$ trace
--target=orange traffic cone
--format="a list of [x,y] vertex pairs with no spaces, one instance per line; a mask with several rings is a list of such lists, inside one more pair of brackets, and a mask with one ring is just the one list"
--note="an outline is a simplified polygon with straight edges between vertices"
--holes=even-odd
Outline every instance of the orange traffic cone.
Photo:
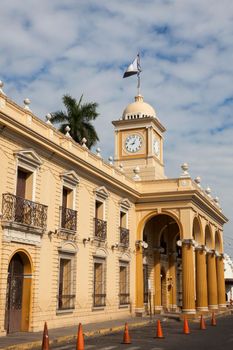
[[185,316],[184,318],[183,333],[186,334],[190,334],[190,332],[187,318]]
[[201,330],[205,330],[206,328],[205,319],[204,321],[203,315],[201,315],[200,324],[200,328]]
[[161,338],[159,339],[164,338],[163,334],[160,320],[157,320],[157,327],[156,338]]
[[76,350],[84,350],[84,338],[83,334],[82,325],[83,324],[79,323],[78,331],[77,340],[76,346]]
[[123,339],[123,344],[131,344],[131,339],[129,334],[128,325],[129,324],[125,323],[125,327]]
[[213,311],[212,315],[211,324],[212,326],[216,326],[216,321],[215,314]]
[[49,340],[48,331],[47,324],[46,321],[44,325],[43,337],[42,344],[42,348],[40,349],[45,350],[49,350]]

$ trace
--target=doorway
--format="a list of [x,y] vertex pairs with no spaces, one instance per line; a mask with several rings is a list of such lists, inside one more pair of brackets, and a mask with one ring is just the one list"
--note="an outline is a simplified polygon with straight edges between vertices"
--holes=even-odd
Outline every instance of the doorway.
[[9,264],[7,282],[6,301],[5,324],[5,328],[7,333],[11,333],[23,331],[28,331],[29,325],[30,298],[31,282],[31,265],[28,258],[25,254],[20,252],[15,254],[12,258]]

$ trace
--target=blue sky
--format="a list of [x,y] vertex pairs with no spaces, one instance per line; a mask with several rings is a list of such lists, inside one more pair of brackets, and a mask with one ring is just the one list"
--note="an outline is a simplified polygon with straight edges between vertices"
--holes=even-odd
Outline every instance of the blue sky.
[[105,158],[113,154],[113,129],[111,121],[120,117],[125,106],[132,101],[136,92],[136,77],[122,79],[124,69],[135,57],[138,51],[141,51],[142,78],[142,91],[145,101],[153,105],[160,120],[167,129],[165,137],[165,150],[166,174],[170,177],[180,176],[180,163],[189,162],[191,177],[201,176],[203,188],[211,186],[213,196],[218,196],[224,213],[231,220],[225,227],[225,249],[233,258],[233,193],[232,189],[233,167],[233,120],[232,116],[233,98],[233,4],[231,0],[206,0],[156,0],[136,1],[123,0],[101,1],[64,0],[48,1],[24,0],[24,3],[14,0],[1,0],[0,41],[0,79],[5,82],[4,90],[7,95],[21,105],[24,98],[28,96],[31,100],[31,108],[35,114],[42,118],[48,113],[62,108],[61,96],[67,92],[78,99],[83,92],[85,101],[98,101],[100,115],[95,124],[100,140],[100,147]]

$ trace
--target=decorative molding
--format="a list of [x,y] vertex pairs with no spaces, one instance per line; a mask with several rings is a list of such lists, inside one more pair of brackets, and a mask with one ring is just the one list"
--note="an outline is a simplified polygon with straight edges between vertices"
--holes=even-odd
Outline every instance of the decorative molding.
[[95,189],[94,190],[95,195],[100,198],[100,199],[105,200],[109,197],[109,193],[105,187],[104,186],[100,186],[102,187],[99,187]]
[[70,253],[70,254],[74,254],[78,253],[78,248],[76,244],[74,242],[70,241],[64,241],[66,242],[62,242],[61,246],[58,247],[59,252]]
[[38,246],[41,244],[41,238],[43,231],[40,229],[30,228],[29,230],[28,226],[20,225],[21,224],[8,223],[3,225],[3,222],[2,224],[4,228],[3,233],[3,240],[6,242],[14,242]]
[[124,209],[127,210],[129,210],[131,206],[131,202],[126,198],[122,199],[119,201],[120,206]]
[[77,174],[74,170],[69,170],[71,171],[66,171],[61,174],[60,175],[61,178],[65,184],[72,187],[72,188],[76,187],[79,182],[79,178]]
[[131,258],[129,254],[125,253],[123,253],[119,258],[120,261],[129,262],[130,262]]
[[32,171],[34,171],[39,167],[42,165],[42,161],[36,152],[32,149],[27,149],[25,150],[15,151],[14,154],[18,161],[18,165],[23,167]]
[[97,249],[95,253],[93,255],[94,257],[101,258],[106,258],[108,254],[106,250],[107,249],[102,248],[98,248],[100,249]]

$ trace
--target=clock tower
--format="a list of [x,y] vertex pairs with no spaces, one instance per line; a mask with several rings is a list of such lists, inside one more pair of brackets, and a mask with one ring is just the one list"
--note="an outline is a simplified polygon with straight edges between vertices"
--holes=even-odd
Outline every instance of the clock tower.
[[157,118],[156,113],[153,107],[143,101],[143,96],[137,95],[134,102],[128,105],[123,112],[122,119],[112,122],[115,128],[115,165],[123,164],[123,168],[126,174],[132,177],[134,175],[133,170],[137,165],[140,169],[140,178],[143,180],[148,180],[161,179],[165,178],[164,172],[163,153],[163,134],[166,130]]

